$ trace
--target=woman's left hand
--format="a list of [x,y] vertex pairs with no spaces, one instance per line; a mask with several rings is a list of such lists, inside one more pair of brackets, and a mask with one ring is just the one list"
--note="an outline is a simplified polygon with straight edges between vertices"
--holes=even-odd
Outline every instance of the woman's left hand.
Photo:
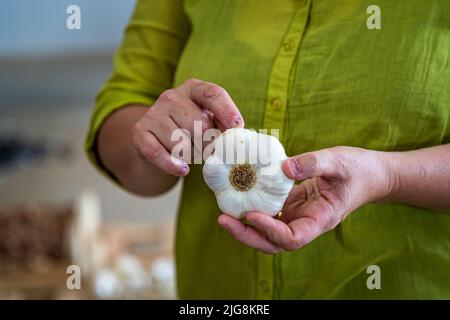
[[377,152],[353,147],[335,147],[298,155],[284,161],[283,170],[289,178],[303,181],[298,185],[294,186],[285,203],[281,216],[277,219],[260,212],[250,212],[245,216],[250,225],[244,223],[225,214],[221,214],[219,218],[219,224],[233,235],[238,241],[267,253],[273,254],[283,250],[292,251],[304,246],[322,234],[334,228],[348,216],[352,211],[365,204],[381,199],[389,193],[392,186],[389,172]]

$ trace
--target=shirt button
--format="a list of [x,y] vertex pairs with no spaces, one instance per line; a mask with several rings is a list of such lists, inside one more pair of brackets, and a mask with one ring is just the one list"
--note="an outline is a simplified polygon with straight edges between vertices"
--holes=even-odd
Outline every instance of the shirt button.
[[281,99],[278,97],[274,98],[271,102],[271,105],[273,109],[278,110],[280,110],[282,108],[282,104],[283,104]]
[[293,39],[289,39],[291,40],[286,41],[283,45],[285,51],[288,52],[292,50],[295,46],[295,40]]

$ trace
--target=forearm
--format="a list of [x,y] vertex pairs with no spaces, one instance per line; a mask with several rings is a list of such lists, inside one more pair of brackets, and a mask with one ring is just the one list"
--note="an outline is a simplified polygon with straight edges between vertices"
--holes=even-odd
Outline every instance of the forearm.
[[108,117],[102,126],[98,135],[97,146],[98,154],[103,166],[129,191],[144,196],[151,196],[160,194],[170,189],[177,182],[178,178],[163,172],[150,164],[140,155],[134,146],[132,135],[132,127],[144,114],[148,108],[141,106],[129,106],[120,109]]
[[386,196],[382,200],[386,202],[399,202],[417,206],[447,211],[450,211],[450,144],[438,146],[405,152],[380,152],[379,156],[386,169],[388,177]]

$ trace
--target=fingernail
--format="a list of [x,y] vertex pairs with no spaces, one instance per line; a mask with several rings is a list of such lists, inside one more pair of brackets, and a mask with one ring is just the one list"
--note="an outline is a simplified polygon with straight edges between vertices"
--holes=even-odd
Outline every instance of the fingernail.
[[289,163],[290,171],[293,177],[299,177],[300,173],[300,168],[298,162],[294,159],[289,159]]
[[187,175],[189,171],[189,166],[187,164],[183,164],[182,167],[182,171],[184,175]]
[[190,169],[188,164],[184,161],[180,159],[173,156],[172,155],[172,160],[174,164],[178,167],[180,171],[180,175],[183,176],[187,175]]
[[239,118],[235,118],[232,122],[232,127],[237,128],[235,127],[239,127],[241,123],[241,119]]

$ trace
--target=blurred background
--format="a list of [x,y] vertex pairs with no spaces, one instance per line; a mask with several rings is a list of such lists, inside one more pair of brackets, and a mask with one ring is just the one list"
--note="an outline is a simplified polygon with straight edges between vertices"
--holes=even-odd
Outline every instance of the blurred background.
[[[0,299],[43,299],[175,298],[172,238],[180,187],[158,198],[140,199],[121,190],[95,171],[83,152],[83,144],[96,93],[111,71],[113,52],[120,42],[123,30],[133,10],[135,0],[0,0]],[[70,5],[78,5],[81,11],[81,29],[67,29],[66,21],[70,15],[66,11]],[[80,266],[81,289],[73,288],[75,274],[69,265]]]

